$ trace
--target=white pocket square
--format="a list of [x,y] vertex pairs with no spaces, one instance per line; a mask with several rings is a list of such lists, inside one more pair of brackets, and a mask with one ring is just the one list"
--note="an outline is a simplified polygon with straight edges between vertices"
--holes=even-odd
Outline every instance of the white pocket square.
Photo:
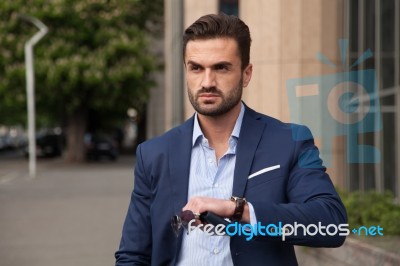
[[277,169],[281,168],[280,167],[280,165],[273,165],[275,166],[271,166],[260,170],[252,174],[247,178],[250,179],[261,174]]

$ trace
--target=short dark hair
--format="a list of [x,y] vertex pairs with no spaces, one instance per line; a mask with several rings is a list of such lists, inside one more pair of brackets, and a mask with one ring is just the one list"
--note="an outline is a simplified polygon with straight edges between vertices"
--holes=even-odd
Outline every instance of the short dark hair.
[[233,38],[237,43],[241,59],[241,66],[242,70],[249,65],[250,57],[250,47],[251,43],[250,30],[246,24],[236,16],[231,15],[229,16],[223,13],[217,15],[213,14],[202,16],[185,30],[183,36],[183,57],[185,58],[187,42],[195,40],[202,40],[218,38]]

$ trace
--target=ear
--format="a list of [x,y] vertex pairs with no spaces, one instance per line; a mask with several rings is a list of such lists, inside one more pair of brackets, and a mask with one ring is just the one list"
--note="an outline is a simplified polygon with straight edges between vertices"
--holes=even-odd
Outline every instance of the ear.
[[250,81],[252,76],[252,72],[253,68],[252,64],[248,64],[248,65],[243,71],[243,87],[247,87]]

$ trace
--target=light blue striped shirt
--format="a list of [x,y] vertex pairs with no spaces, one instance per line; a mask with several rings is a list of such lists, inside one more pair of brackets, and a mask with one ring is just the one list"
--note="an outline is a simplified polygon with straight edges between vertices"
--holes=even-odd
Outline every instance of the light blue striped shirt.
[[[190,170],[188,194],[189,199],[194,196],[200,196],[224,199],[229,199],[232,194],[233,179],[236,159],[236,149],[245,108],[242,102],[241,110],[229,139],[229,147],[217,164],[215,152],[209,145],[208,141],[201,130],[198,120],[197,113],[195,115],[193,132]],[[196,229],[188,234],[184,231],[182,245],[180,253],[178,266],[205,266],[222,266],[233,265],[230,250],[230,236],[209,236],[199,229]],[[250,210],[251,222],[256,221],[254,211],[249,203]]]

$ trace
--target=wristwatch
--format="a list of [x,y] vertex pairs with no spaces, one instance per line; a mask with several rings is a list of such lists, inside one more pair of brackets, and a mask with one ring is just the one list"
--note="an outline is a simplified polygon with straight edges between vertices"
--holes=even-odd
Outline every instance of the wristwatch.
[[230,200],[234,202],[236,205],[234,212],[235,213],[231,216],[230,220],[234,222],[239,222],[242,218],[244,210],[244,207],[246,203],[246,200],[247,199],[234,196],[231,196]]

